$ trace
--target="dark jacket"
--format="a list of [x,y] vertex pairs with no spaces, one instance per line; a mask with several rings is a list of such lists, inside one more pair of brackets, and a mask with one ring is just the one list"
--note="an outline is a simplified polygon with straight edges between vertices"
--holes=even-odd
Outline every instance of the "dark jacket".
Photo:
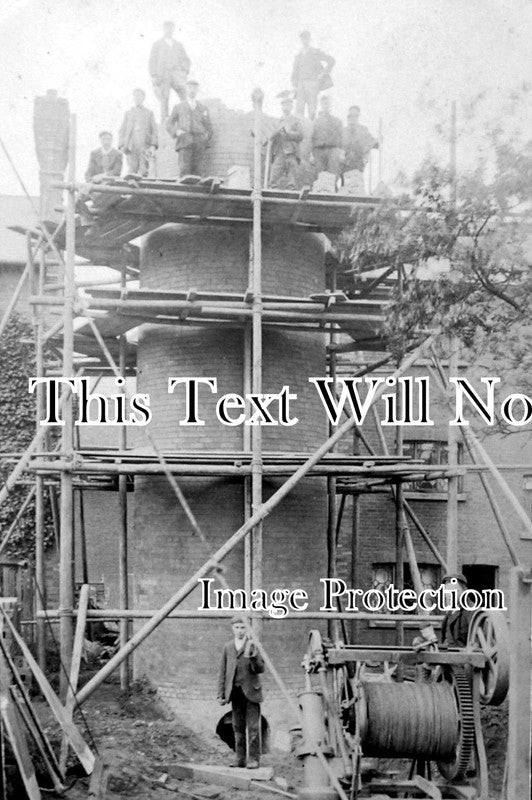
[[320,112],[314,121],[312,132],[312,143],[313,147],[329,147],[342,148],[342,140],[343,128],[341,120],[333,115]]
[[297,88],[298,84],[305,81],[317,81],[323,73],[330,73],[335,63],[335,59],[318,48],[310,47],[305,51],[300,51],[295,58],[292,73],[292,85]]
[[190,69],[191,61],[181,43],[174,40],[171,48],[166,42],[164,37],[153,44],[149,60],[149,71],[152,78],[155,79],[160,78],[174,70],[180,70],[188,74]]
[[[208,109],[204,104],[197,102],[196,107],[193,109],[186,100],[175,106],[171,114],[166,123],[166,128],[170,135],[176,139],[175,149],[180,150],[193,144],[204,142],[208,147],[213,135],[213,130]],[[176,135],[177,130],[183,131]]]
[[142,106],[140,107],[134,107],[126,111],[119,133],[119,147],[123,148],[125,153],[131,152],[132,148],[137,145],[139,140],[143,139],[143,149],[152,146],[157,147],[158,143],[158,133],[154,115],[152,111]]
[[250,644],[247,639],[244,646],[238,653],[233,639],[224,645],[219,675],[217,696],[229,702],[237,673],[239,677],[241,689],[248,700],[255,703],[261,703],[263,699],[260,675],[264,670],[264,662],[259,653],[255,650],[255,655],[248,658],[245,654]]
[[461,609],[456,611],[447,613],[444,617],[442,624],[442,642],[452,647],[465,647],[467,643],[469,625],[471,617],[471,612]]
[[371,149],[377,147],[378,143],[376,139],[371,135],[367,127],[363,125],[358,124],[354,127],[348,126],[344,129],[343,136],[343,148],[345,151],[345,170],[349,170],[356,169],[363,172],[368,159],[368,155]]
[[278,128],[272,137],[272,144],[273,158],[280,153],[286,155],[294,155],[299,159],[300,151],[300,143],[303,138],[303,129],[300,120],[291,114],[290,116],[281,118],[278,124]]
[[105,174],[111,176],[120,176],[122,169],[122,162],[123,158],[122,154],[119,150],[112,148],[105,157],[101,148],[91,151],[89,163],[85,176],[86,181],[90,182],[95,175]]

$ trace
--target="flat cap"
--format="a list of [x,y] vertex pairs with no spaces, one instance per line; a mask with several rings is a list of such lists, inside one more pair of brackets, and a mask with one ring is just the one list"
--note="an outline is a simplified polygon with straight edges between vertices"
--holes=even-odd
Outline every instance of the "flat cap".
[[466,588],[468,585],[466,577],[461,573],[450,573],[443,576],[442,580],[442,584],[452,582],[462,583]]

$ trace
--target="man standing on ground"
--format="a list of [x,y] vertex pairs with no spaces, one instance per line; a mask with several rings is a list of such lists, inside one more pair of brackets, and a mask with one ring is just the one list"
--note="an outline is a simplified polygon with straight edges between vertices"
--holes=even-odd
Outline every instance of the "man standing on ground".
[[128,165],[128,171],[144,177],[148,175],[150,158],[152,158],[158,145],[158,133],[153,112],[144,106],[145,92],[141,89],[135,89],[133,93],[134,106],[126,112],[119,134],[119,149],[126,154]]
[[345,152],[344,165],[344,172],[355,170],[363,173],[369,158],[370,150],[380,147],[378,141],[372,136],[367,127],[359,123],[360,111],[360,107],[355,105],[349,108],[347,118],[347,125],[343,133],[343,148]]
[[293,115],[293,102],[288,92],[282,92],[281,97],[281,104],[282,116],[272,136],[272,165],[269,185],[273,188],[292,189],[298,189],[298,172],[300,160],[300,143],[303,138],[303,130],[300,120]]
[[170,90],[174,89],[182,102],[186,96],[186,80],[190,70],[191,62],[182,44],[173,38],[175,24],[169,20],[163,23],[163,37],[153,44],[149,60],[149,70],[155,93],[161,104],[161,120],[163,124],[168,115]]
[[167,121],[166,127],[171,136],[176,140],[175,148],[179,155],[179,167],[180,177],[187,175],[205,176],[205,156],[213,135],[213,130],[208,108],[196,99],[200,87],[196,80],[190,79],[187,83],[187,99],[176,105]]
[[235,762],[231,766],[253,769],[259,768],[260,756],[260,704],[263,700],[260,675],[264,670],[264,663],[255,644],[246,634],[246,626],[242,617],[234,617],[232,621],[233,639],[226,643],[223,651],[218,684],[218,699],[221,705],[232,702],[232,719],[235,741]]
[[329,96],[323,96],[320,100],[320,111],[313,124],[312,135],[312,152],[317,172],[328,172],[338,176],[340,172],[340,168],[342,152],[342,121],[331,114],[331,101]]
[[86,181],[97,183],[110,176],[119,177],[122,169],[122,153],[118,150],[112,147],[112,142],[113,138],[111,133],[107,131],[102,131],[99,136],[101,146],[91,152],[89,163],[85,176]]
[[303,31],[300,35],[302,49],[295,57],[292,74],[292,83],[296,96],[296,116],[304,116],[306,105],[308,108],[309,116],[312,121],[316,115],[318,95],[321,90],[332,87],[332,81],[330,77],[330,73],[335,63],[335,59],[321,50],[310,46],[311,36],[308,31]]

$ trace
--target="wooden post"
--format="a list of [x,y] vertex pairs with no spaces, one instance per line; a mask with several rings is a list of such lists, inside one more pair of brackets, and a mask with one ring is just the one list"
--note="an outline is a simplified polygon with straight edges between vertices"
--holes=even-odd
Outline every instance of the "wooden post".
[[514,566],[510,574],[510,633],[511,637],[510,658],[509,704],[506,800],[514,800],[531,797],[531,667],[532,593],[532,570]]
[[[359,559],[359,536],[360,514],[360,493],[354,493],[353,496],[351,538],[350,579],[350,588],[360,588]],[[350,639],[352,643],[357,643],[359,632],[359,624],[355,618],[351,623]],[[359,451],[359,440],[355,428],[353,440],[353,454],[357,455]]]
[[[246,399],[246,416],[248,416],[249,408],[249,404],[248,395],[251,391],[251,343],[252,333],[250,324],[246,324],[244,330],[243,353],[243,394]],[[251,539],[248,535],[244,541],[244,587],[246,592],[249,593],[252,587],[252,547]],[[251,503],[251,484],[249,476],[245,476],[243,484],[244,500],[244,521],[248,520],[252,512]],[[251,437],[250,426],[242,425],[243,447],[243,452],[251,452]],[[251,242],[250,244],[249,269],[249,278],[248,285],[251,290]]]
[[[251,261],[252,315],[252,389],[254,394],[262,394],[262,316],[263,312],[262,301],[262,220],[261,146],[262,138],[262,107],[264,96],[260,89],[255,89],[252,95],[254,116],[254,170],[252,200],[253,204],[252,248]],[[252,514],[256,514],[262,503],[262,429],[260,425],[254,425],[251,432],[252,456],[251,491],[252,499]],[[259,521],[251,532],[251,581],[252,589],[262,589],[262,521]],[[257,634],[260,638],[261,625],[257,622],[256,629]]]
[[[520,502],[483,446],[473,431],[470,426],[461,426],[462,435],[471,451],[477,458],[476,463],[483,463],[491,473],[503,494],[507,499],[516,514],[522,523],[524,528],[520,535],[522,539],[532,539],[532,521],[528,515],[528,513]],[[441,383],[437,381],[436,384],[449,403],[450,402],[449,393],[445,385],[445,376],[437,354],[431,345],[431,353],[439,375]]]
[[[335,578],[337,571],[337,563],[336,518],[337,514],[336,503],[336,478],[333,476],[327,478],[327,495],[328,499],[327,510],[327,578]],[[337,393],[336,368],[336,354],[333,346],[329,350],[329,374],[332,379],[332,391],[335,398]],[[339,627],[336,620],[331,619],[328,623],[328,635],[334,643],[339,637]],[[336,336],[333,329],[331,329],[329,340],[330,345],[336,344]],[[336,269],[333,273],[331,287],[332,291],[336,291]],[[334,427],[329,421],[328,426],[328,435],[331,436],[334,431]],[[331,452],[335,451],[334,447]]]
[[[79,677],[87,617],[90,588],[88,584],[83,584],[80,589],[73,652],[69,682],[65,703],[65,711],[68,716],[72,718],[75,702],[75,695],[77,688]],[[60,767],[63,773],[66,766],[68,752],[68,738],[64,736],[61,743],[60,762]]]
[[[120,519],[119,550],[119,585],[120,607],[126,610],[129,606],[128,554],[128,515],[127,474],[122,474],[118,479]],[[119,372],[123,382],[120,388],[121,394],[126,398],[126,368],[127,338],[122,334],[119,338]],[[129,692],[129,680],[130,670],[129,659],[125,659],[120,666],[120,685],[122,691]],[[129,637],[129,621],[124,619],[119,622],[119,635],[120,647],[125,647]],[[119,428],[119,439],[118,444],[121,451],[125,451],[127,447],[127,428],[122,424]],[[121,291],[125,294],[126,286],[126,265],[124,252],[121,268]]]
[[[221,561],[241,542],[254,527],[274,510],[277,506],[329,451],[339,441],[351,430],[355,427],[356,421],[355,417],[350,417],[318,448],[308,458],[252,515],[167,601],[145,624],[134,633],[125,647],[120,649],[80,691],[77,697],[79,703],[84,702],[107,677],[118,667],[121,662],[137,648],[198,585],[198,581],[216,569]],[[433,341],[432,335],[411,353],[396,370],[391,377],[396,378],[407,370]],[[377,402],[387,388],[381,385],[374,395],[373,402]]]
[[[43,610],[47,605],[45,577],[44,533],[45,521],[45,492],[44,479],[42,475],[36,475],[35,482],[35,493],[36,497],[35,508],[35,611]],[[36,305],[34,319],[35,327],[36,362],[35,369],[35,377],[43,377],[45,373],[44,366],[44,324],[42,308]],[[37,618],[36,627],[37,660],[42,670],[46,670],[46,635],[45,620]],[[39,253],[38,288],[38,293],[43,295],[46,277],[46,261],[44,248],[42,246]],[[43,386],[38,386],[36,396],[36,433],[38,435],[44,407],[44,395]],[[46,448],[48,441],[46,435],[43,442]]]
[[[71,469],[62,469],[61,474],[59,593],[59,602],[61,614],[60,627],[60,656],[63,668],[60,672],[60,689],[62,698],[66,697],[68,685],[67,676],[70,672],[73,641],[73,602],[74,598],[72,577],[74,520],[73,507],[73,484]],[[75,293],[75,277],[74,273],[75,253],[75,193],[73,187],[75,176],[76,117],[72,114],[70,119],[69,142],[68,179],[70,187],[67,193],[65,272],[64,283],[63,332],[63,376],[69,378],[74,377],[73,356],[73,325]],[[73,462],[73,402],[72,393],[67,389],[63,411],[64,425],[62,431],[62,459],[68,462]]]
[[[446,561],[449,572],[454,573],[458,572],[458,486],[459,478],[450,476],[447,480],[447,501],[446,508],[447,538]],[[456,468],[458,464],[458,439],[459,435],[457,427],[448,425],[448,465]],[[458,373],[458,341],[456,337],[451,337],[449,344],[449,377],[456,377]]]
[[455,204],[456,198],[456,188],[457,166],[456,156],[457,136],[457,118],[456,101],[452,101],[451,106],[450,129],[450,178],[451,198],[451,202]]
[[382,117],[379,118],[378,135],[378,142],[379,146],[378,151],[378,179],[380,185],[383,179],[383,121]]
[[[394,584],[397,589],[402,590],[404,586],[403,523],[404,515],[403,501],[404,503],[404,492],[402,482],[398,481],[395,488],[395,579]],[[403,454],[403,429],[401,425],[396,425],[395,442],[396,455],[400,458]],[[402,647],[405,641],[404,630],[404,624],[398,621],[396,629],[396,643]],[[396,414],[400,419],[402,407],[400,385],[396,384]],[[399,295],[402,296],[403,292],[403,273],[401,267],[398,267],[397,273],[398,289]],[[397,361],[398,369],[401,361]],[[398,669],[398,673],[402,674],[402,670]]]

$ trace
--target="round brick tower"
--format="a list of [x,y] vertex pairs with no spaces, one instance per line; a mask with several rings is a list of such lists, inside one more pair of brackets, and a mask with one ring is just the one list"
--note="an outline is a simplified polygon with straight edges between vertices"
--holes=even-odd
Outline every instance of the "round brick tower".
[[[226,392],[244,393],[244,330],[241,323],[197,326],[144,325],[138,347],[138,391],[150,392],[153,415],[150,430],[161,449],[183,451],[243,451],[243,427],[225,427],[215,417],[215,401]],[[165,478],[137,477],[135,485],[135,590],[137,607],[157,608],[244,522],[244,489],[241,477],[182,478],[179,483],[211,546],[209,550],[196,538]],[[166,225],[145,238],[141,253],[141,285],[143,289],[245,293],[248,286],[249,258],[249,231],[242,228],[177,225]],[[301,482],[263,523],[263,588],[305,588],[317,609],[320,583],[326,569],[326,487],[323,479],[316,478]],[[263,392],[279,392],[285,384],[299,396],[291,412],[300,419],[295,426],[263,427],[263,451],[312,452],[327,435],[324,410],[307,378],[326,374],[325,339],[319,334],[263,326]],[[181,711],[185,701],[213,700],[206,716],[214,717],[218,660],[223,642],[232,636],[228,620],[167,620],[136,653],[135,675],[146,675],[170,701],[178,699]],[[263,230],[262,271],[262,294],[301,297],[323,291],[326,285],[322,237],[289,229]],[[307,621],[265,621],[262,639],[284,678],[295,688],[301,684],[300,665],[309,626]],[[202,416],[206,424],[201,427],[187,427],[177,424],[184,416],[184,392],[179,388],[173,396],[167,393],[168,376],[218,378],[218,396],[200,388]],[[227,581],[232,588],[244,587],[244,551],[240,546],[224,560]],[[284,479],[263,479],[263,499],[271,495]],[[197,609],[200,601],[199,587],[181,608]],[[274,687],[266,677],[266,698],[274,698]],[[224,147],[219,131],[216,141]]]

